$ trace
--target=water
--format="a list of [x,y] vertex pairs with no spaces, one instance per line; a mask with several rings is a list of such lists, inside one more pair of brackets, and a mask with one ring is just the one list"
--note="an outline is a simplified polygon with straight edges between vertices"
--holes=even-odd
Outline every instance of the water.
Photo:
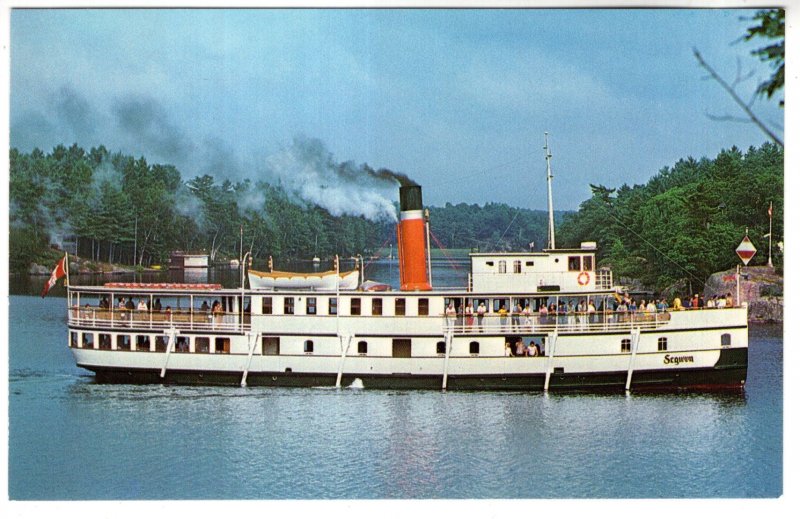
[[[95,384],[87,372],[77,368],[67,347],[64,299],[13,294],[9,300],[9,497],[13,500],[311,499],[726,498],[775,498],[783,494],[783,343],[779,326],[751,327],[750,373],[744,394],[690,394],[624,395],[369,390],[163,387]],[[23,282],[12,283],[12,293],[37,293],[44,280],[36,278],[25,291]]]

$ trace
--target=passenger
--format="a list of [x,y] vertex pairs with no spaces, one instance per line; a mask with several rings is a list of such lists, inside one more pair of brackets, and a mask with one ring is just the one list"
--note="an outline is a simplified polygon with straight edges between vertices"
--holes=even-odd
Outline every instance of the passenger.
[[719,297],[715,294],[707,300],[706,305],[707,308],[714,308],[716,307],[717,297]]
[[721,295],[720,294],[716,301],[716,308],[725,308],[726,304],[726,298]]
[[662,313],[666,311],[668,307],[666,302],[664,298],[660,299],[656,305],[656,308],[659,313]]
[[207,302],[208,301],[203,301],[202,306],[201,304],[200,311],[203,312],[208,312],[209,310],[209,306]]
[[218,301],[214,301],[212,308],[212,312],[214,319],[215,324],[221,324],[223,321],[223,311],[221,303]]
[[446,317],[446,322],[448,329],[452,329],[455,323],[457,313],[453,302],[451,301],[445,311]]
[[522,311],[522,325],[530,330],[532,327],[532,314],[530,304],[526,304],[525,308]]
[[159,298],[157,298],[154,303],[153,308],[155,312],[159,312],[162,310],[162,306]]
[[590,323],[594,323],[595,321],[595,314],[596,310],[592,299],[590,299],[588,303],[587,308],[588,319]]
[[468,329],[471,329],[474,320],[472,304],[469,302],[466,306],[464,314],[465,314],[465,322]]
[[129,297],[127,303],[126,301],[125,308],[128,310],[134,310],[135,308],[132,297]]
[[120,312],[120,319],[125,321],[126,317],[126,304],[124,300],[124,298],[120,297],[118,303],[118,308]]
[[567,323],[570,327],[574,327],[576,323],[576,319],[575,312],[576,309],[573,300],[569,300],[567,307]]
[[525,356],[527,352],[523,342],[522,339],[518,339],[516,343],[516,356]]
[[531,357],[535,357],[539,356],[539,348],[537,344],[533,341],[530,341],[528,348],[527,355]]
[[673,306],[674,310],[684,310],[680,297],[675,297],[674,301],[673,302]]
[[512,355],[512,351],[511,346],[509,342],[506,342],[505,345],[505,356],[507,357],[511,357]]
[[734,307],[734,303],[732,295],[729,291],[726,297],[726,307]]
[[501,328],[501,329],[505,329],[507,325],[507,317],[508,313],[505,307],[505,305],[501,305],[499,311],[498,309],[499,320]]
[[149,309],[143,299],[139,299],[139,302],[137,306],[137,311],[144,312],[145,312]]
[[696,309],[699,308],[699,298],[698,294],[694,294],[694,296],[691,301],[691,305],[692,309]]
[[171,321],[172,317],[172,313],[171,306],[168,305],[165,310],[165,319]]
[[540,324],[544,325],[547,324],[548,320],[548,314],[549,312],[547,306],[544,304],[542,304],[539,309],[539,314]]
[[487,310],[485,305],[483,301],[481,301],[477,309],[477,320],[478,328],[483,331],[483,320]]
[[520,314],[522,313],[522,309],[518,301],[512,308],[512,330],[518,330],[520,323]]

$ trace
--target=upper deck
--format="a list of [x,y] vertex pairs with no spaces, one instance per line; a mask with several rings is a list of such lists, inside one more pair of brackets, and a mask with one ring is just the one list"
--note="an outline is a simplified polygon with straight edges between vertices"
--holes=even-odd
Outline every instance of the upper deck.
[[503,292],[513,294],[551,292],[585,293],[611,290],[613,281],[610,269],[595,270],[595,255],[596,245],[592,242],[584,242],[580,249],[564,249],[548,250],[538,253],[513,252],[509,253],[474,253],[470,255],[471,263],[471,291],[478,293],[490,293]]

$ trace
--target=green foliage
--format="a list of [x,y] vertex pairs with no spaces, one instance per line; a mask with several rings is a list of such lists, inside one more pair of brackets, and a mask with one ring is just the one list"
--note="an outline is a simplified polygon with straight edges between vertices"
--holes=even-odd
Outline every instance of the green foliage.
[[[759,57],[763,61],[769,62],[774,71],[773,75],[767,80],[760,84],[757,92],[770,98],[778,91],[783,89],[784,85],[785,65],[785,10],[781,9],[759,10],[752,19],[759,24],[748,28],[747,35],[743,38],[747,41],[757,37],[779,41],[753,51],[752,54]],[[784,100],[780,100],[780,106],[784,107]]]
[[[734,251],[747,230],[758,252],[751,264],[766,264],[769,227],[768,207],[773,202],[773,244],[783,239],[783,148],[769,142],[760,148],[751,148],[744,154],[735,147],[723,151],[713,160],[682,159],[671,168],[664,168],[646,184],[631,187],[624,185],[617,189],[592,185],[592,197],[582,203],[577,213],[566,216],[557,233],[564,246],[579,246],[581,241],[597,241],[600,249],[598,264],[612,266],[617,277],[635,278],[656,289],[661,289],[683,280],[696,287],[702,285],[711,273],[733,267],[739,260]],[[782,257],[773,255],[773,262],[779,269],[782,265]]]

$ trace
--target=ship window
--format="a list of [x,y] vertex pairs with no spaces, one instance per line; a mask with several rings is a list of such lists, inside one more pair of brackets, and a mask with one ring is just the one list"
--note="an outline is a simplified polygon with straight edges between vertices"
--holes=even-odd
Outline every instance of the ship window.
[[721,346],[731,346],[731,334],[729,333],[725,333],[721,335]]
[[333,297],[329,299],[329,315],[336,315],[338,312],[338,302],[337,298]]
[[210,348],[210,341],[208,337],[195,337],[195,352],[200,353],[208,353]]
[[516,273],[521,273],[522,271],[521,266],[521,261],[519,260],[515,260],[513,264],[513,272]]
[[155,339],[155,350],[159,352],[166,352],[166,347],[168,343],[168,336],[158,335]]
[[372,301],[372,315],[377,316],[383,315],[382,314],[382,302],[383,302],[381,298],[373,298]]
[[263,297],[262,300],[262,314],[264,314],[268,315],[273,313],[273,306],[272,297]]
[[393,339],[392,344],[392,357],[399,358],[411,358],[411,339]]
[[226,337],[216,337],[215,340],[215,353],[222,354],[226,354],[230,353],[230,338]]
[[658,351],[666,351],[667,349],[667,338],[665,337],[659,337],[658,340]]
[[117,350],[131,350],[131,337],[128,335],[117,335]]
[[631,350],[631,340],[627,338],[621,340],[621,352],[630,352]]
[[78,333],[76,332],[71,332],[70,335],[70,347],[74,347],[72,348],[78,347]]
[[83,333],[83,340],[82,347],[88,349],[93,349],[94,347],[94,334],[92,333]]
[[580,256],[569,256],[568,259],[568,270],[571,271],[580,271],[581,269],[581,260]]
[[498,272],[502,274],[506,273],[506,261],[504,260],[499,260],[498,263]]
[[262,337],[262,355],[280,355],[280,337]]
[[535,266],[534,265],[534,262],[532,261],[526,261],[526,266],[531,267]]
[[136,349],[139,351],[150,351],[150,337],[147,335],[136,335]]
[[317,304],[316,297],[307,297],[306,300],[306,313],[309,315],[316,315],[317,311]]
[[422,316],[426,316],[429,315],[429,299],[427,298],[420,298],[418,301],[418,315]]
[[314,342],[311,340],[306,340],[304,343],[304,352],[307,353],[313,353],[314,351]]
[[583,256],[583,270],[586,271],[592,271],[593,269],[593,256],[589,255],[585,256]]
[[486,261],[486,265],[492,267],[494,266],[494,261]]
[[111,338],[110,334],[101,334],[103,333],[99,334],[99,349],[111,350]]
[[406,316],[406,298],[395,298],[395,316]]
[[361,355],[366,355],[368,351],[368,345],[367,341],[359,341],[357,345],[357,353]]
[[479,354],[480,349],[479,342],[477,341],[471,341],[469,344],[469,353],[473,355],[475,355]]
[[294,313],[294,297],[285,297],[284,300],[284,314],[289,315],[295,314]]
[[360,316],[361,314],[361,299],[359,298],[353,298],[351,299],[350,310],[350,314],[356,316]]
[[440,355],[442,355],[446,354],[446,345],[445,341],[438,341],[436,344],[436,353]]
[[176,344],[174,350],[179,353],[189,352],[189,345],[190,341],[188,336],[178,336],[176,340]]

